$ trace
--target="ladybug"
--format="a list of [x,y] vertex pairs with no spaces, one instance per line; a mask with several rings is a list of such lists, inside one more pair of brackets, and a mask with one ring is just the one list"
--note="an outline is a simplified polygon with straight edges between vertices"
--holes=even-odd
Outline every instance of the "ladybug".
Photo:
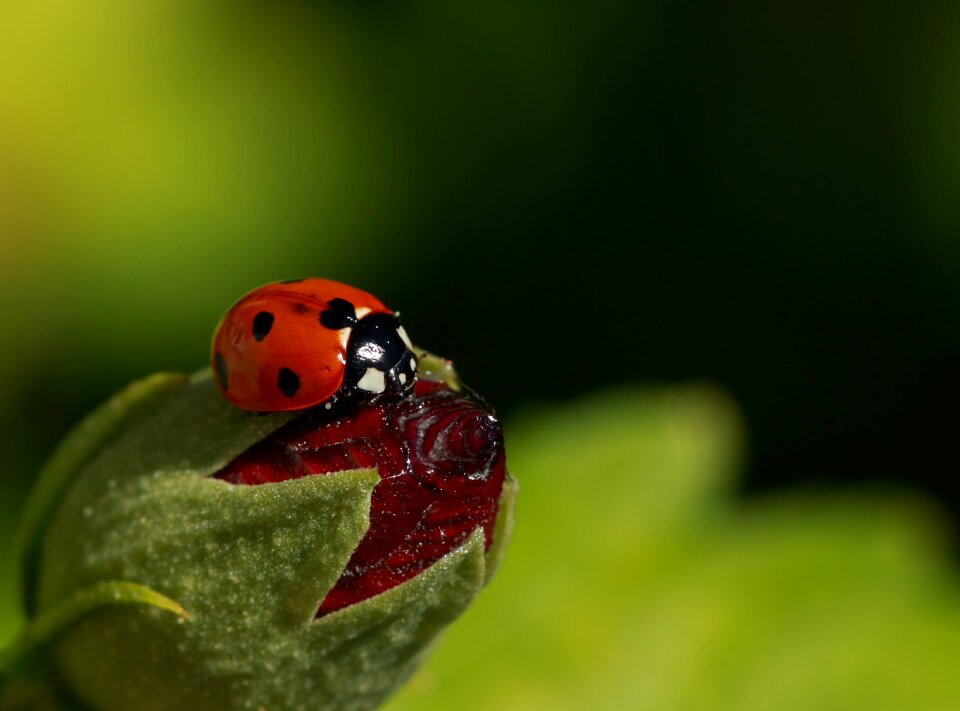
[[342,283],[318,277],[267,284],[248,293],[230,308],[217,327],[211,348],[211,361],[216,383],[223,395],[238,408],[259,412],[300,410],[323,404],[328,409],[341,398],[352,398],[367,402],[409,394],[415,382],[418,362],[411,343],[396,314],[369,293]]

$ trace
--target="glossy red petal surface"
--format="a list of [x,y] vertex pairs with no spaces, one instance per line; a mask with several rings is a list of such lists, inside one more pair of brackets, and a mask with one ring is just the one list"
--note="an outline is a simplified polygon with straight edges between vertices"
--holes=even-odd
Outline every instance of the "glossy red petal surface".
[[418,574],[465,541],[472,531],[482,526],[489,547],[506,472],[502,433],[499,423],[480,403],[437,382],[420,380],[411,395],[398,401],[306,413],[239,456],[215,476],[238,485],[255,485],[358,468],[377,468],[381,478],[371,497],[370,528],[358,546],[337,583],[322,602],[317,617],[378,594]]

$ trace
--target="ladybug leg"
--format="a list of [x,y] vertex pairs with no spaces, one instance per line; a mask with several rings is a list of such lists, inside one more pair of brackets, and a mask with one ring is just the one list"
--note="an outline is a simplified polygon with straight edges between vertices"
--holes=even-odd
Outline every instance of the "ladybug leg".
[[411,391],[416,380],[417,374],[417,362],[415,356],[408,350],[401,359],[386,374],[387,392],[395,396],[402,397]]
[[495,411],[492,405],[475,390],[465,383],[460,383],[460,386],[466,395],[491,415],[496,415]]

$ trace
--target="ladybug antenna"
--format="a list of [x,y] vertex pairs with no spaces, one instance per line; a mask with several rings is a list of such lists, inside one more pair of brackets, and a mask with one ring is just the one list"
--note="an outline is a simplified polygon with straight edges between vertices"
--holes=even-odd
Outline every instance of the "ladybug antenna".
[[479,405],[490,415],[495,416],[496,414],[492,405],[475,390],[465,383],[460,382],[459,385],[468,397],[472,399]]

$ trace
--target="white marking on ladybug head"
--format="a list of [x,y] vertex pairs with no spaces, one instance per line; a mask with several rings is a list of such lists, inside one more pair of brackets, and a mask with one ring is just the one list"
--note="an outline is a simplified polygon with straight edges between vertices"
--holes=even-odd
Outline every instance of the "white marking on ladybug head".
[[357,349],[357,355],[360,359],[370,361],[376,361],[382,359],[384,355],[384,349],[378,343],[372,342],[364,343]]
[[398,379],[401,384],[405,384],[407,381],[407,377],[405,373],[404,372],[400,372],[398,376]]
[[371,312],[371,309],[367,307],[361,307],[357,308],[355,312],[357,320],[360,320]]
[[374,368],[367,368],[364,374],[357,384],[357,387],[362,390],[373,393],[382,393],[386,390],[385,373]]
[[[340,340],[341,349],[344,351],[346,350],[348,345],[350,336],[352,332],[352,328],[344,328],[337,331],[338,336]],[[342,362],[345,362],[345,359],[341,353],[340,358]]]
[[412,350],[413,346],[411,341],[403,326],[398,326],[397,330],[398,334],[408,349]]
[[416,372],[417,368],[417,362],[415,358],[411,356],[410,363],[410,368],[412,372]]

